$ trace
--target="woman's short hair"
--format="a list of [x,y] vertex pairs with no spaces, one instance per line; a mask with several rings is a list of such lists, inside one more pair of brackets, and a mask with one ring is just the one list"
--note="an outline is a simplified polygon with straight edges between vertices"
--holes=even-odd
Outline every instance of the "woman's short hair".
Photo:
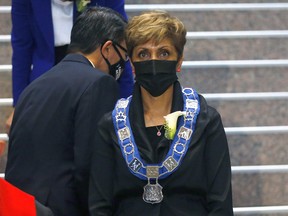
[[170,39],[174,45],[178,53],[178,59],[183,55],[184,46],[186,42],[186,33],[187,31],[184,25],[177,17],[173,17],[165,11],[161,10],[155,10],[149,11],[143,13],[138,16],[134,16],[128,23],[125,33],[126,42],[127,44],[128,54],[131,58],[134,47],[143,44],[151,40],[155,41],[156,44],[160,42],[165,39]]

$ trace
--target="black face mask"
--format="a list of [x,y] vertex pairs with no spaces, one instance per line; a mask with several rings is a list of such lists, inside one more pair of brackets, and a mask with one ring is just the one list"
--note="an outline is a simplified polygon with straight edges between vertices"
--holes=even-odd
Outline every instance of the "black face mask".
[[133,63],[135,70],[135,79],[137,83],[148,91],[153,97],[157,97],[163,94],[168,88],[170,86],[178,79],[176,72],[177,61],[155,60],[147,60],[149,61],[133,62]]
[[118,44],[114,42],[112,44],[115,50],[120,58],[120,60],[116,63],[112,65],[110,63],[104,56],[101,50],[101,54],[104,59],[106,62],[109,68],[109,74],[115,78],[117,80],[118,80],[125,69],[125,61],[122,57],[117,47],[118,46],[126,52],[127,52],[127,50]]

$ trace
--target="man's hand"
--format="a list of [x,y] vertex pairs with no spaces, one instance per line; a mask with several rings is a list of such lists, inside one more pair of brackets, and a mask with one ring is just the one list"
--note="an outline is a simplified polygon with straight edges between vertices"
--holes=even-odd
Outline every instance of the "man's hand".
[[2,140],[0,140],[0,157],[4,154],[6,146],[6,141]]
[[6,133],[9,134],[12,122],[14,114],[14,109],[13,109],[10,115],[6,121]]
[[[10,115],[6,121],[6,126],[5,124],[6,129],[6,133],[9,134],[12,122],[12,121],[14,114],[14,109],[13,109]],[[0,140],[0,157],[3,156],[3,155],[5,151],[7,142],[4,140]]]

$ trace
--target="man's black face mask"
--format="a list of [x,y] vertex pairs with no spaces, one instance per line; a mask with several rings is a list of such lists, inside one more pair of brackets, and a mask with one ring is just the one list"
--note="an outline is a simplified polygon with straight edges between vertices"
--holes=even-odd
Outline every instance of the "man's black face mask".
[[125,69],[125,64],[128,59],[128,58],[124,60],[122,57],[120,52],[117,47],[118,47],[124,51],[126,54],[127,52],[127,50],[119,44],[115,42],[112,43],[114,44],[112,44],[120,59],[119,61],[112,65],[110,63],[104,56],[101,50],[101,54],[104,59],[106,62],[109,68],[109,74],[115,78],[117,80],[118,80]]

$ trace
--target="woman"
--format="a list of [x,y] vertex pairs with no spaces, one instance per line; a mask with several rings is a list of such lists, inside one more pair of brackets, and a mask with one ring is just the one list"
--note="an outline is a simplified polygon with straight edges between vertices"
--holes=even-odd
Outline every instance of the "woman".
[[[226,216],[233,215],[231,188],[231,172],[229,152],[226,137],[220,116],[215,109],[207,105],[205,99],[194,90],[189,88],[183,89],[177,79],[176,71],[179,71],[183,60],[183,51],[186,40],[186,30],[182,22],[163,11],[151,11],[135,17],[129,22],[126,32],[126,40],[129,56],[133,66],[136,81],[132,97],[119,100],[113,112],[104,116],[99,124],[101,137],[93,156],[89,201],[91,215],[183,216],[217,215]],[[176,135],[171,131],[168,126],[164,127],[165,121],[164,116],[175,112],[182,115],[178,118]]]

